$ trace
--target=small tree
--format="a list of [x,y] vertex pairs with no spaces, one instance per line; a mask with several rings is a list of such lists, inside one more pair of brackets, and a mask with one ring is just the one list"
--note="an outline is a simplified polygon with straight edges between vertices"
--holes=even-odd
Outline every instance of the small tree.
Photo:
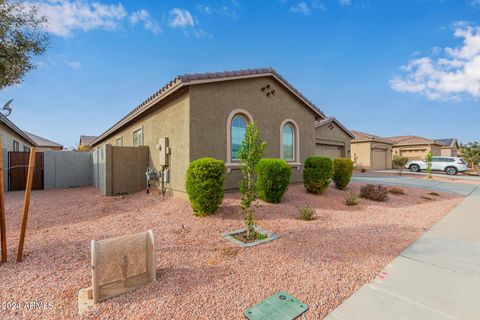
[[461,155],[466,161],[473,170],[480,162],[480,143],[475,141],[476,142],[465,143],[467,144],[462,144],[460,147],[460,151]]
[[426,158],[426,162],[427,168],[426,167],[427,177],[428,179],[432,179],[431,171],[432,165],[432,154],[430,150],[427,154]]
[[408,158],[407,157],[397,156],[398,155],[394,156],[393,161],[394,166],[398,167],[400,170],[400,175],[404,174],[403,173],[403,170],[405,166],[408,162]]
[[35,67],[31,60],[33,56],[37,56],[44,53],[48,44],[48,37],[44,30],[44,25],[46,22],[46,18],[40,14],[37,7],[23,3],[23,1],[6,1],[0,0],[0,90],[13,85],[20,84],[26,73]]
[[254,208],[252,208],[252,204],[257,200],[256,175],[256,170],[258,162],[262,159],[266,145],[267,144],[260,139],[258,129],[254,121],[253,123],[247,123],[246,134],[238,153],[238,157],[240,161],[240,166],[243,176],[242,180],[240,182],[240,190],[242,194],[241,204],[242,212],[244,213],[247,232],[246,236],[248,240],[255,234],[254,229],[255,224],[254,217]]

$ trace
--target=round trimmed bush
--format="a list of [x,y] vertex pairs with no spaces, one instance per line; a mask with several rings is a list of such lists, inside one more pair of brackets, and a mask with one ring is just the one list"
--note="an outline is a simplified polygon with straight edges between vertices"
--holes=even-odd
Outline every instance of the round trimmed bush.
[[353,163],[351,159],[345,158],[338,158],[333,161],[333,180],[335,184],[336,188],[342,190],[346,188],[350,182],[353,171]]
[[186,173],[186,190],[195,215],[200,216],[204,216],[215,213],[215,212],[222,203],[224,195],[224,187],[223,189],[225,168],[224,163],[220,160],[209,158],[201,158],[190,163]]
[[270,203],[280,203],[284,194],[288,188],[289,182],[290,182],[291,168],[285,160],[272,158],[265,158],[260,160],[257,166],[257,190],[259,198]]
[[304,169],[303,174],[303,181],[307,192],[317,194],[322,194],[328,187],[331,181],[333,173],[333,162],[330,158],[326,157],[308,157],[305,161]]

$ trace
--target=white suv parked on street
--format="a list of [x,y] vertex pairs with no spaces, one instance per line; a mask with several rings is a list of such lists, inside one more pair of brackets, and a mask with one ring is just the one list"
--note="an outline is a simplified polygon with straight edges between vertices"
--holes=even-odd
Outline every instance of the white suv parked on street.
[[[463,172],[467,171],[467,164],[462,158],[456,157],[432,157],[432,165],[431,167],[432,171],[443,171],[449,175],[455,175],[459,172]],[[419,172],[427,169],[427,165],[426,160],[419,160],[415,161],[410,161],[406,164],[406,168],[407,168],[412,172]]]

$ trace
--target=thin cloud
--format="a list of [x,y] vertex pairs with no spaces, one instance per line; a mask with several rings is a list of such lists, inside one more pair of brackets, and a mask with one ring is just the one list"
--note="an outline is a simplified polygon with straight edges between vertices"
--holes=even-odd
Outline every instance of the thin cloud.
[[65,61],[65,64],[75,70],[79,70],[81,67],[82,66],[80,62],[76,61]]
[[170,10],[171,19],[170,20],[169,26],[174,28],[181,27],[179,28],[191,27],[195,26],[195,22],[193,16],[188,10],[177,8]]
[[352,5],[352,1],[350,0],[338,0],[338,1],[340,5],[340,6],[344,7],[346,6],[350,6]]
[[455,48],[446,47],[441,49],[436,49],[437,52],[429,56],[412,59],[405,65],[401,67],[402,74],[394,76],[390,81],[391,89],[401,92],[417,93],[425,96],[431,100],[449,100],[458,101],[468,98],[472,98],[476,99],[480,98],[480,27],[471,26],[463,22],[457,22],[454,26],[454,36],[463,39],[462,45]]
[[144,9],[141,9],[131,14],[129,19],[132,26],[134,26],[138,24],[142,24],[145,30],[147,30],[153,33],[154,34],[158,34],[162,31],[159,25],[156,20],[155,20],[150,16],[149,12]]
[[311,10],[307,3],[305,2],[300,2],[295,5],[290,7],[290,11],[296,13],[304,14],[305,15],[309,15],[311,14]]
[[115,30],[119,28],[119,23],[128,15],[122,4],[103,4],[98,2],[90,3],[78,0],[73,1],[63,0],[50,0],[47,2],[30,2],[28,4],[37,6],[40,13],[44,15],[48,21],[45,26],[46,31],[62,37],[72,37],[74,30],[88,31],[96,29]]

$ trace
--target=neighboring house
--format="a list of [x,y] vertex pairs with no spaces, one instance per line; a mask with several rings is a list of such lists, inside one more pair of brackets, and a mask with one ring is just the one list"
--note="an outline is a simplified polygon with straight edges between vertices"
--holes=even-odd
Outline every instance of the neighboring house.
[[98,136],[93,136],[81,135],[80,137],[78,150],[89,150],[91,149],[90,145],[97,137]]
[[59,151],[63,150],[63,145],[60,144],[52,141],[29,132],[24,131],[35,143],[37,146],[36,150],[38,151],[51,150],[55,150]]
[[441,147],[441,156],[455,157],[458,156],[459,150],[459,144],[457,139],[455,138],[451,138],[447,139],[438,139],[436,140],[444,144],[446,146]]
[[292,168],[291,182],[301,182],[304,159],[316,154],[317,144],[330,144],[344,149],[336,149],[334,156],[348,156],[349,146],[344,137],[349,135],[348,131],[336,121],[331,121],[334,129],[323,129],[323,125],[315,126],[327,118],[320,110],[273,69],[269,68],[225,72],[198,74],[189,74],[177,77],[141,104],[93,141],[91,145],[97,153],[103,154],[104,146],[108,144],[115,146],[147,146],[149,150],[149,166],[163,172],[168,172],[168,177],[165,187],[168,192],[185,193],[185,173],[190,162],[202,157],[212,157],[224,161],[227,169],[224,189],[237,189],[241,173],[239,169],[238,150],[244,138],[247,123],[255,121],[259,129],[261,138],[267,142],[265,157],[284,158]]
[[[8,118],[1,114],[0,115],[0,134],[2,138],[2,149],[6,151],[29,151],[31,147],[36,146],[34,140],[12,122]],[[4,158],[6,156],[4,153]]]
[[375,135],[353,130],[354,139],[351,142],[351,157],[354,164],[357,169],[370,169],[377,170],[392,169],[392,148],[393,142]]
[[441,156],[441,149],[446,145],[443,143],[438,141],[417,136],[395,136],[393,137],[387,137],[386,139],[394,143],[392,148],[392,152],[393,156],[401,156],[406,157],[410,160],[421,160],[426,158],[428,152],[431,152],[433,156]]
[[[15,124],[2,114],[0,114],[0,134],[2,141],[2,157],[3,163],[0,164],[3,168],[7,168],[9,163],[8,156],[8,152],[15,151],[29,151],[31,147],[36,146],[35,142],[23,131],[15,125]],[[4,170],[4,189],[8,191],[8,170]]]
[[333,158],[338,158],[343,157],[350,158],[351,150],[350,142],[354,135],[337,120],[333,117],[329,117],[316,122],[316,126],[315,141],[316,142],[315,151],[315,156],[323,156]]

